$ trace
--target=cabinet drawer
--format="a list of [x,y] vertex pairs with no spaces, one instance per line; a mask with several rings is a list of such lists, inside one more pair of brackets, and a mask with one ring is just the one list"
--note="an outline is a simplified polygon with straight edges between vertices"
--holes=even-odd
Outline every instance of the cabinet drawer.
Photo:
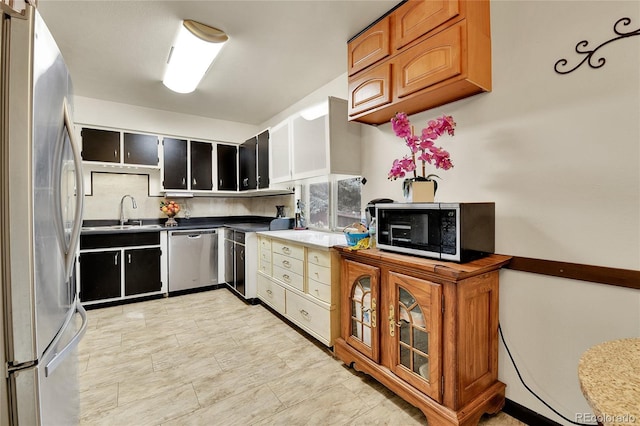
[[296,245],[278,241],[272,241],[272,251],[275,255],[277,253],[297,259],[304,260],[304,247]]
[[309,278],[328,285],[331,285],[331,269],[326,267],[320,266],[310,263],[308,265],[308,276]]
[[357,72],[390,55],[390,17],[387,16],[358,36],[348,44],[348,70],[350,76]]
[[396,45],[396,49],[399,49],[439,26],[449,20],[459,15],[460,11],[459,0],[425,0],[421,1],[413,1],[405,3],[393,12]]
[[331,267],[331,254],[329,251],[325,251],[308,248],[307,251],[307,256],[308,262],[317,265],[327,267]]
[[301,291],[304,291],[304,280],[303,276],[295,273],[289,270],[284,269],[276,265],[272,265],[272,277],[288,285]]
[[320,336],[325,340],[329,341],[331,337],[330,326],[330,311],[290,291],[286,291],[286,314],[293,322],[306,329]]
[[308,281],[308,294],[314,297],[327,303],[331,303],[331,285],[329,284],[322,283],[310,278]]
[[269,262],[263,261],[261,260],[260,262],[259,269],[262,273],[266,275],[271,276],[272,270],[272,264]]
[[269,250],[267,250],[261,247],[260,250],[260,262],[265,262],[270,263],[272,262],[271,257],[271,251]]
[[302,260],[297,259],[289,257],[277,253],[273,253],[273,265],[300,275],[304,275],[304,264]]
[[259,245],[260,249],[271,251],[271,240],[263,237],[259,237]]
[[265,302],[281,313],[285,313],[285,289],[268,278],[258,273],[257,278],[257,295]]
[[375,65],[350,79],[348,84],[349,96],[349,101],[348,110],[350,117],[378,107],[389,104],[392,100],[391,83],[391,64],[388,60],[380,64]]
[[401,98],[461,74],[462,70],[462,44],[465,39],[466,26],[462,22],[427,39],[399,54],[394,60],[397,96]]

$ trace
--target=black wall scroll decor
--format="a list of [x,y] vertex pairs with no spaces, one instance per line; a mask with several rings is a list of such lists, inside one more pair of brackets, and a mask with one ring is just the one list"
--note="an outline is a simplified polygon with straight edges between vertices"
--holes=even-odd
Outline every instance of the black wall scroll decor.
[[581,66],[586,62],[590,67],[595,69],[603,67],[607,59],[602,57],[594,58],[594,54],[602,47],[615,41],[629,37],[640,35],[640,28],[633,31],[622,31],[631,24],[631,19],[627,17],[623,17],[616,22],[613,27],[613,31],[618,36],[604,42],[595,48],[590,50],[588,48],[589,41],[585,40],[581,41],[576,45],[575,50],[578,54],[586,55],[583,60],[574,67],[570,69],[560,69],[567,66],[568,62],[567,59],[559,59],[555,64],[554,68],[557,73],[562,74],[567,74],[572,72]]

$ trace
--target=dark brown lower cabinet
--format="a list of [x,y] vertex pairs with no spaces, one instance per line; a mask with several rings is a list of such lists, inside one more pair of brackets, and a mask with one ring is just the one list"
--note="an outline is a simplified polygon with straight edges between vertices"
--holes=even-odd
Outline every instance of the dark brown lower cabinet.
[[341,256],[341,337],[335,341],[334,353],[346,364],[371,376],[424,413],[430,425],[477,425],[482,414],[498,412],[503,406],[505,401],[505,385],[498,380],[498,313],[499,269],[509,261],[509,256],[493,255],[465,264],[450,263],[384,252],[376,249],[352,251],[347,248],[337,248]]
[[87,302],[118,297],[121,295],[121,250],[94,252],[81,253],[79,257],[80,265],[80,301]]
[[124,232],[120,233],[108,233],[82,234],[80,239],[79,270],[79,292],[80,301],[84,304],[93,304],[107,301],[112,302],[140,295],[158,293],[162,292],[161,269],[162,252],[160,246],[160,232]]
[[124,251],[125,296],[129,296],[134,295],[160,291],[162,286],[160,273],[161,267],[161,252],[160,248],[145,248],[141,249],[132,249]]

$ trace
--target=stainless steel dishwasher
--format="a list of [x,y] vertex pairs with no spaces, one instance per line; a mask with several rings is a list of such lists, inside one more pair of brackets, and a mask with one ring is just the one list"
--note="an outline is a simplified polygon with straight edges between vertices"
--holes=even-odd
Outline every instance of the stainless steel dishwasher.
[[169,247],[168,288],[169,292],[189,290],[218,284],[218,229],[207,229],[205,230],[182,230],[169,232]]

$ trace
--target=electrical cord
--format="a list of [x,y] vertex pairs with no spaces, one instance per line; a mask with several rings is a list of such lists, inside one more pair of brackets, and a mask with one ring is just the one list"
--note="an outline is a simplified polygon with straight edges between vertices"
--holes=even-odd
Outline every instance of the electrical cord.
[[500,323],[498,326],[498,330],[503,344],[514,368],[520,381],[525,388],[529,392],[553,412],[566,421],[576,425],[583,426],[596,426],[595,424],[587,423],[582,423],[571,420],[563,415],[546,402],[531,389],[525,382],[522,376],[506,343]]

